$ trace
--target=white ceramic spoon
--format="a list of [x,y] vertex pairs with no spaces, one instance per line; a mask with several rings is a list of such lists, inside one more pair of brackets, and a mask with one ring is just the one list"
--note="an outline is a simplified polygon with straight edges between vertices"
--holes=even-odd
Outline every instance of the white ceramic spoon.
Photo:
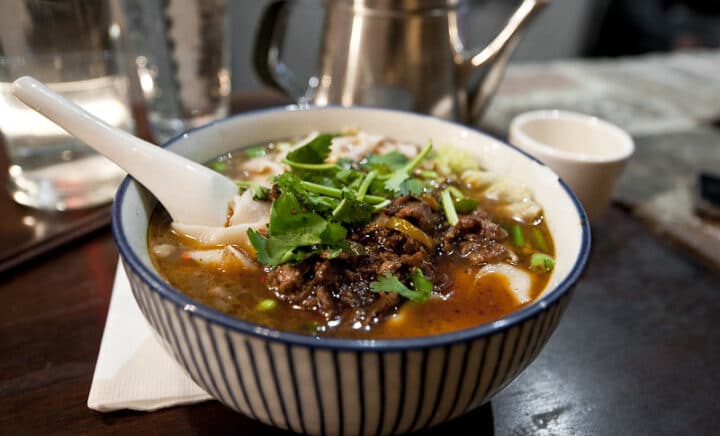
[[117,164],[154,194],[177,223],[214,226],[224,226],[227,217],[229,203],[238,191],[237,186],[229,179],[202,165],[147,142],[119,129],[112,127],[73,103],[47,88],[44,84],[26,75],[14,81],[13,94],[31,108],[57,124],[68,132]]

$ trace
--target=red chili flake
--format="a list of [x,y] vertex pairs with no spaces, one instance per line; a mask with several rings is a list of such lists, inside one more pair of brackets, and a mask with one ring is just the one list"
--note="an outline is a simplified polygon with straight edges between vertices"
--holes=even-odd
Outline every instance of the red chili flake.
[[264,286],[265,282],[265,276],[263,275],[264,276],[260,276],[259,280],[260,284],[263,284]]
[[182,259],[186,261],[189,261],[191,258],[189,254],[189,252],[183,252],[183,254],[181,256]]

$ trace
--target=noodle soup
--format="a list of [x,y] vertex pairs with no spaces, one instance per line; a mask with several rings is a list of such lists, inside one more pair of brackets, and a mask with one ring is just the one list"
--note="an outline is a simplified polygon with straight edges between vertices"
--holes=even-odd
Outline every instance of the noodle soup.
[[346,131],[339,134],[314,134],[298,141],[280,141],[247,148],[223,155],[208,163],[210,167],[238,181],[239,195],[231,206],[225,228],[205,228],[175,224],[160,206],[154,211],[147,236],[153,264],[169,283],[194,299],[220,311],[263,326],[305,334],[353,338],[405,338],[445,333],[496,320],[536,299],[546,286],[554,265],[554,245],[540,207],[525,187],[480,168],[473,159],[454,147],[402,143],[368,132]]

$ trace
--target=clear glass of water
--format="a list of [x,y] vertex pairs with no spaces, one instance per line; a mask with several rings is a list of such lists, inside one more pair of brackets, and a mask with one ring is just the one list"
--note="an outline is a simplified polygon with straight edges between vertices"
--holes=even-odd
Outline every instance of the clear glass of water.
[[121,0],[129,49],[136,72],[137,81],[145,99],[150,127],[156,140],[162,142],[190,128],[204,124],[227,115],[229,106],[230,84],[226,4],[226,0]]
[[73,101],[111,125],[131,131],[134,125],[128,103],[127,76],[120,72],[115,41],[119,38],[119,27],[113,24],[109,2],[96,0],[3,0],[0,4],[0,129],[9,159],[9,192],[18,203],[41,209],[58,210],[85,208],[109,202],[125,174],[120,168],[71,136],[51,122],[36,113],[11,95],[12,81],[21,76],[30,75],[46,83],[50,88]]

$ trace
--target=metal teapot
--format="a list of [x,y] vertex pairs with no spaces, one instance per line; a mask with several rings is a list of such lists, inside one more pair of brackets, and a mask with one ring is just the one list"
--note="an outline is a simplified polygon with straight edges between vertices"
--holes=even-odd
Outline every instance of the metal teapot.
[[256,39],[254,57],[255,69],[263,82],[284,92],[302,104],[327,105],[331,104],[381,106],[427,113],[440,117],[470,123],[478,122],[501,81],[506,65],[524,27],[535,14],[547,4],[550,0],[523,0],[502,30],[485,48],[473,52],[466,50],[458,24],[468,8],[467,0],[326,0],[326,14],[316,77],[310,77],[309,86],[302,84],[282,61],[282,44],[292,1],[276,1],[268,5],[262,18]]

